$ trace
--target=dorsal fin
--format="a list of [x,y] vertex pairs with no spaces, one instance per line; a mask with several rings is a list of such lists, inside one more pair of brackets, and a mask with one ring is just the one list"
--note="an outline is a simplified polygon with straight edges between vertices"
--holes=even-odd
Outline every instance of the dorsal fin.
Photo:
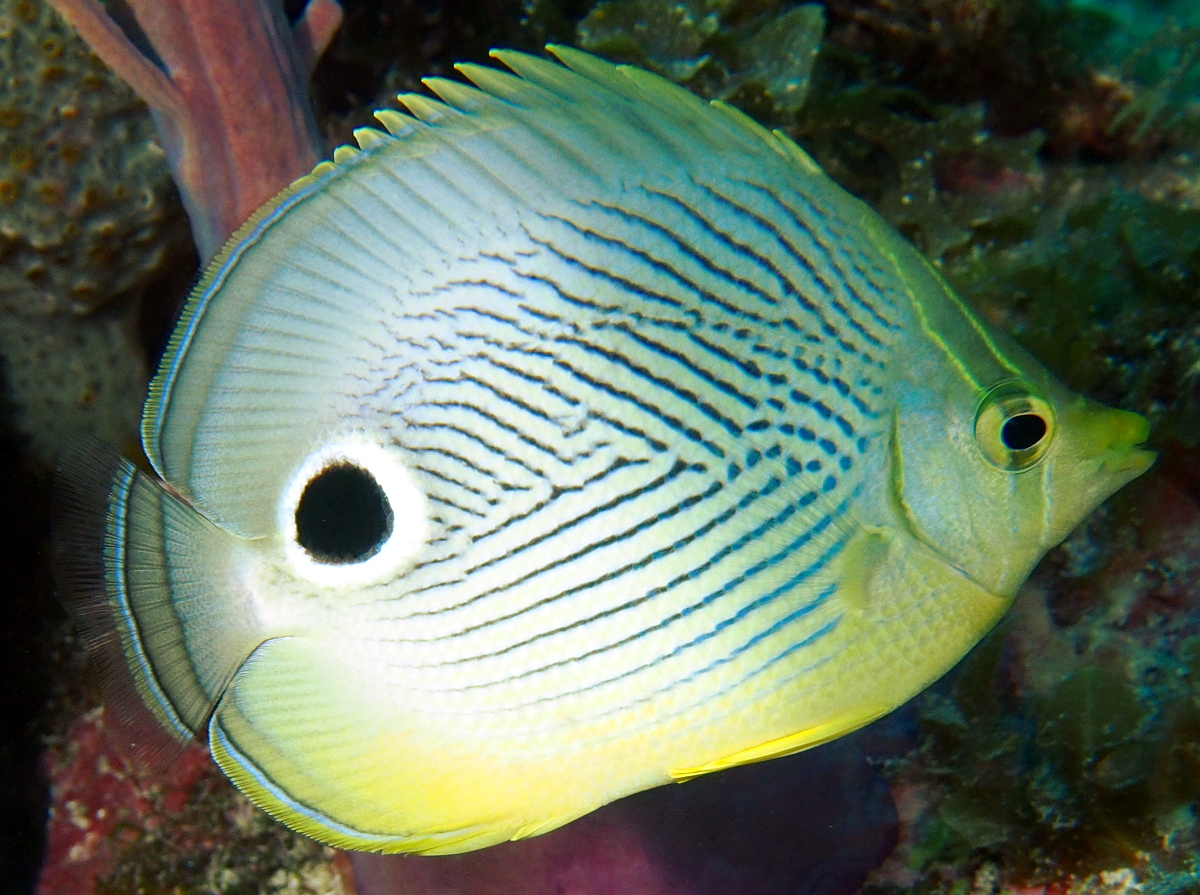
[[648,183],[662,177],[687,179],[686,171],[752,171],[776,184],[793,184],[816,171],[802,151],[730,107],[709,103],[656,75],[609,63],[574,49],[551,46],[561,63],[507,50],[493,53],[513,74],[466,64],[458,69],[473,85],[433,78],[426,83],[434,96],[407,94],[398,98],[409,112],[381,111],[382,128],[356,131],[359,147],[343,147],[254,215],[214,260],[187,305],[149,392],[143,424],[144,449],[159,475],[212,521],[243,538],[261,537],[275,530],[274,509],[252,495],[277,493],[304,457],[339,426],[362,425],[352,384],[384,360],[361,353],[396,342],[389,325],[410,296],[429,286],[433,272],[461,257],[484,257],[526,238],[520,215],[561,214],[618,189],[632,177]]

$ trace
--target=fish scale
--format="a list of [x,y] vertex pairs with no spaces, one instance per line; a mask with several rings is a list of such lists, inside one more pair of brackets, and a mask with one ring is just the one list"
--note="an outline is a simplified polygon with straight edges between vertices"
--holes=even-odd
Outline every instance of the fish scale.
[[[812,747],[888,713],[947,670],[998,621],[1034,564],[1106,496],[1149,466],[1144,419],[1073,395],[1021,349],[987,327],[898,233],[828,179],[797,145],[720,103],[708,104],[658,77],[555,46],[561,64],[503,50],[495,54],[513,73],[462,65],[468,84],[439,79],[378,118],[389,133],[367,129],[250,219],[213,263],[185,309],[148,397],[142,434],[153,477],[102,451],[84,449],[69,465],[63,499],[65,583],[86,641],[130,669],[134,692],[112,696],[124,714],[140,703],[176,736],[205,735],[215,760],[253,802],[296,829],[339,848],[454,853],[540,833],[636,790]],[[1014,441],[1006,423],[1025,416],[1037,433],[1032,442]]]

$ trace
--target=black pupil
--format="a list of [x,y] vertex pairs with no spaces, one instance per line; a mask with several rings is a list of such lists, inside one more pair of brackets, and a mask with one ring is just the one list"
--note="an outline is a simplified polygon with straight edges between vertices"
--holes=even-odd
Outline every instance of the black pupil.
[[349,463],[339,463],[325,468],[309,481],[294,512],[298,543],[318,562],[333,564],[360,562],[375,554],[391,533],[393,524],[393,514],[386,496],[375,479],[368,471]]
[[1001,439],[1005,447],[1014,451],[1019,451],[1031,448],[1040,442],[1047,430],[1046,422],[1042,417],[1036,414],[1028,413],[1015,416],[1004,423],[1001,432]]

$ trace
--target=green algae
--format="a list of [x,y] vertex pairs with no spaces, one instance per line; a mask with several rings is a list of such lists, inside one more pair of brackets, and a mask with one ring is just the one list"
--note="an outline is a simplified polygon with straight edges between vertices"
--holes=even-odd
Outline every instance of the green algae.
[[729,101],[766,121],[788,120],[801,108],[808,93],[812,70],[824,30],[823,7],[812,3],[784,9],[779,3],[753,4],[731,0],[602,0],[577,24],[576,35],[580,47],[614,60],[649,68],[679,83],[685,83],[707,98]]
[[1143,141],[1153,130],[1169,130],[1183,125],[1186,119],[1181,110],[1185,103],[1200,91],[1200,26],[1182,28],[1173,21],[1169,21],[1124,59],[1121,68],[1127,77],[1145,86],[1140,94],[1116,114],[1109,126],[1110,133],[1131,121],[1137,124],[1131,138],[1134,142]]
[[1195,634],[1173,652],[1154,656],[1153,663],[1162,668],[1161,684],[1131,679],[1129,667],[1087,661],[1086,654],[1076,656],[1077,668],[1044,691],[1017,693],[1011,684],[1013,631],[999,631],[984,641],[957,672],[949,689],[924,695],[920,701],[921,748],[891,768],[893,775],[939,794],[917,825],[917,840],[908,853],[908,864],[922,879],[912,892],[945,892],[946,867],[969,867],[983,855],[999,861],[1010,879],[1045,880],[1117,870],[1138,862],[1144,879],[1165,884],[1195,870],[1191,859],[1200,843],[1195,804],[1200,795],[1200,711],[1193,684],[1180,682],[1198,658]]
[[1021,227],[1037,198],[1043,178],[1038,152],[1045,138],[1037,132],[1014,138],[999,137],[986,130],[984,109],[979,103],[960,107],[932,105],[911,90],[873,85],[852,86],[841,90],[816,90],[791,131],[833,178],[874,205],[878,211],[933,259],[969,244],[978,228]]
[[[1081,668],[1064,680],[1049,697],[1039,713],[1041,724],[1038,736],[1043,748],[1063,750],[1070,753],[1083,769],[1101,755],[1107,760],[1112,758],[1114,748],[1126,744],[1136,734],[1149,712],[1141,703],[1126,678],[1102,667],[1089,665]],[[1123,768],[1129,766],[1135,754],[1127,750],[1116,763]]]
[[720,28],[720,15],[730,7],[730,0],[684,0],[667,3],[650,0],[603,0],[578,24],[578,42],[581,47],[604,56],[649,68],[679,82],[689,80],[710,59],[705,47]]
[[726,82],[721,89],[720,98],[750,109],[770,108],[770,117],[793,117],[804,104],[809,92],[812,71],[824,30],[823,8],[815,4],[805,4],[790,10],[747,32],[735,46],[741,65],[726,73]]
[[1104,58],[1101,54],[1106,54],[1108,59],[1119,59],[1149,42],[1162,30],[1164,22],[1183,28],[1200,25],[1200,7],[1191,0],[1060,0],[1056,5],[1071,14],[1092,17],[1101,33],[1093,35],[1092,53]]

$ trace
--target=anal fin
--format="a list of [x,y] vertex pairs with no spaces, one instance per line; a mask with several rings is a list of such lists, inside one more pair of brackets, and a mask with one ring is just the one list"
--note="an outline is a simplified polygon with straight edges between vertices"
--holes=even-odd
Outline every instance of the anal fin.
[[865,726],[885,714],[887,710],[864,715],[852,715],[836,718],[822,724],[752,747],[695,767],[670,770],[669,775],[676,782],[683,782],[707,774],[737,766],[785,756],[824,744]]

